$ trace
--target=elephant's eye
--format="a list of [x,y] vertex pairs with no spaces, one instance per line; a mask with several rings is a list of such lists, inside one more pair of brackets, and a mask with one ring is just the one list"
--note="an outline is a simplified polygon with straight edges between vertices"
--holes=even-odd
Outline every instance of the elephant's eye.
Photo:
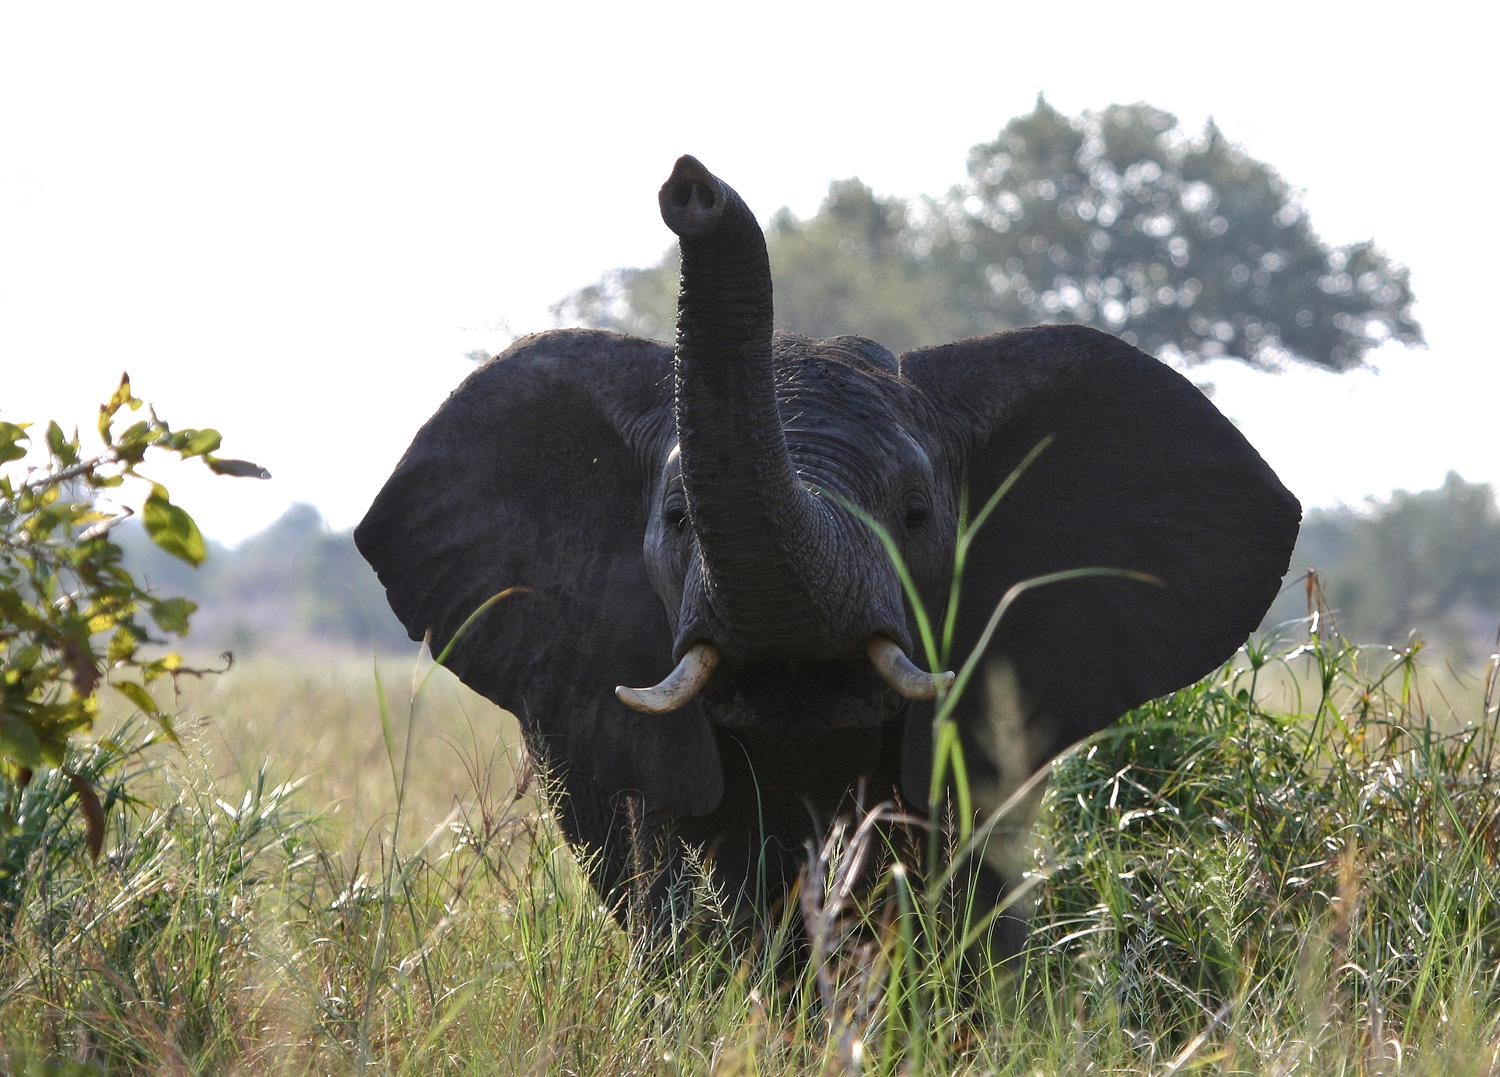
[[930,517],[930,509],[925,499],[913,494],[908,500],[904,520],[905,525],[908,530],[918,529],[926,524]]
[[687,514],[685,501],[680,494],[675,494],[667,499],[662,510],[662,517],[665,524],[674,531],[682,531],[686,524]]

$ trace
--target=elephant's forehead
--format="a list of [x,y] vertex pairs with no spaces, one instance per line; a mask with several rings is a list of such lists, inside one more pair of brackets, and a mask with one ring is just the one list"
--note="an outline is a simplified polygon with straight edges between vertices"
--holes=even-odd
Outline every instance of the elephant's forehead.
[[800,468],[851,470],[863,473],[893,471],[924,454],[913,434],[913,387],[897,374],[816,355],[804,355],[794,364],[777,364],[777,398],[787,444]]
[[783,406],[795,400],[809,409],[834,411],[860,408],[896,413],[915,390],[911,383],[891,369],[868,362],[844,350],[823,353],[812,348],[793,350],[778,348],[775,358],[775,391]]
[[874,373],[898,374],[899,362],[885,347],[870,339],[852,335],[815,339],[788,333],[778,333],[773,340],[773,360],[779,365],[793,365],[813,363],[833,363]]
[[909,422],[910,401],[915,391],[913,386],[898,374],[875,367],[850,363],[841,356],[823,356],[812,354],[778,358],[775,375],[777,396],[784,423],[789,429],[802,426],[809,422],[835,422],[869,426],[900,426]]

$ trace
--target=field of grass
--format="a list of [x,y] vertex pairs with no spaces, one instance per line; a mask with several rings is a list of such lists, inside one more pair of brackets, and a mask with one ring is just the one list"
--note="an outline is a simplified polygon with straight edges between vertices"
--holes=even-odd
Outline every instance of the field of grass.
[[216,780],[237,789],[259,780],[263,767],[274,784],[293,780],[299,785],[297,803],[324,816],[349,853],[392,831],[400,791],[402,849],[423,841],[461,804],[472,802],[476,795],[505,794],[516,785],[519,733],[513,717],[459,683],[447,670],[415,657],[352,658],[336,655],[306,659],[260,656],[235,664],[223,675],[180,681],[180,696],[169,706],[186,718],[177,725],[189,757],[203,761]]
[[1500,1072],[1500,775],[1495,775],[1496,670],[1467,680],[1392,651],[1362,653],[1326,636],[1249,655],[1198,685],[1142,709],[1056,764],[1036,840],[1034,937],[1016,968],[959,982],[951,926],[930,913],[946,904],[897,871],[863,907],[838,889],[868,832],[852,828],[815,859],[801,907],[813,917],[813,962],[793,981],[777,958],[788,925],[757,939],[686,936],[671,954],[634,946],[593,898],[544,810],[517,792],[513,723],[490,705],[417,663],[382,663],[379,691],[370,665],[310,659],[242,665],[217,678],[185,682],[173,705],[183,745],[146,744],[130,722],[75,760],[111,797],[105,855],[91,862],[65,778],[41,774],[26,789],[0,859],[0,1073],[583,1074],[1486,1074]]

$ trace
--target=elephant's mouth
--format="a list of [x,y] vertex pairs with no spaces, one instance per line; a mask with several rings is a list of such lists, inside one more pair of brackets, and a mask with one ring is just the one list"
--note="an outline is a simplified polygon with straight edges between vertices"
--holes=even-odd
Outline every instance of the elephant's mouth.
[[725,728],[783,733],[878,727],[901,712],[909,702],[883,681],[867,660],[812,660],[792,658],[741,664],[724,661],[697,696],[709,720]]

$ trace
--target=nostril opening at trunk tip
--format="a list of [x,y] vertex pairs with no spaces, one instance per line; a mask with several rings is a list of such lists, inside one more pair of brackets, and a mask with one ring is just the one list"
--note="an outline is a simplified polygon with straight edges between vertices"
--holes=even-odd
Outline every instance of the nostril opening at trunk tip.
[[674,185],[668,192],[668,202],[676,208],[685,209],[692,205],[705,210],[713,210],[716,200],[716,196],[710,185],[694,181],[689,181]]

